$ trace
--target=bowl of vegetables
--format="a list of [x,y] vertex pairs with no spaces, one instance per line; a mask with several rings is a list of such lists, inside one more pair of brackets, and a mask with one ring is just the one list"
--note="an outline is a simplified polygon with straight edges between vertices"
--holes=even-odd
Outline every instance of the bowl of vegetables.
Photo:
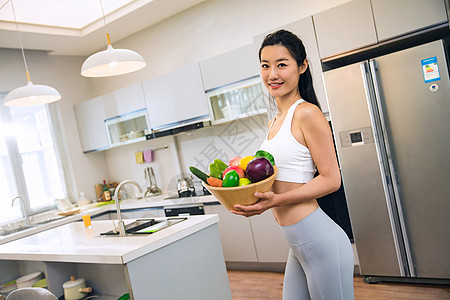
[[215,159],[209,166],[209,175],[194,167],[190,167],[191,172],[203,181],[203,186],[229,211],[233,209],[234,205],[251,205],[256,203],[259,199],[253,195],[257,192],[266,192],[270,190],[275,180],[278,170],[276,166],[272,155],[264,151],[259,150],[255,155],[240,157],[233,157],[227,165],[219,159]]

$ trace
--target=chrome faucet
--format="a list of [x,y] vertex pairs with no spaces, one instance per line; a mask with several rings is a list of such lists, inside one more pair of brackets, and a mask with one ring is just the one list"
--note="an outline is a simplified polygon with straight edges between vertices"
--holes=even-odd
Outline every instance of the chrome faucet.
[[118,218],[119,236],[126,236],[125,224],[123,223],[118,196],[120,190],[125,184],[129,183],[133,184],[138,188],[140,193],[144,193],[142,188],[137,182],[130,180],[125,180],[121,182],[120,182],[118,186],[116,188],[114,194],[114,198],[116,206],[117,214]]
[[25,224],[26,226],[30,226],[30,222],[29,219],[25,205],[25,203],[23,199],[19,196],[15,196],[12,200],[12,206],[14,206],[14,201],[17,199],[19,199],[21,203],[22,213],[25,220]]

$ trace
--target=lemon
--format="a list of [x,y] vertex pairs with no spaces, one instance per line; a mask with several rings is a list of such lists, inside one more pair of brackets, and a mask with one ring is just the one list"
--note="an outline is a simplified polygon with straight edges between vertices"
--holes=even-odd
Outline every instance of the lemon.
[[247,178],[240,178],[239,181],[238,185],[241,186],[247,185],[251,184],[251,181]]

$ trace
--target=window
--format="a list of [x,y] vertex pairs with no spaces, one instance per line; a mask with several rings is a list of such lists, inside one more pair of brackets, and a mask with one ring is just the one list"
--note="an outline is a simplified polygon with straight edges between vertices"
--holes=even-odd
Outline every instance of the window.
[[[64,158],[63,144],[59,126],[60,122],[54,104],[25,107],[7,107],[0,103],[0,187],[1,194],[0,199],[0,223],[6,222],[21,217],[21,209],[25,209],[29,215],[54,208],[55,199],[67,198],[70,190],[67,178],[67,166],[63,165],[68,160]],[[12,206],[11,200],[16,196],[20,196],[24,201],[26,207],[22,208],[18,201]],[[2,104],[5,94],[0,94],[0,102]]]

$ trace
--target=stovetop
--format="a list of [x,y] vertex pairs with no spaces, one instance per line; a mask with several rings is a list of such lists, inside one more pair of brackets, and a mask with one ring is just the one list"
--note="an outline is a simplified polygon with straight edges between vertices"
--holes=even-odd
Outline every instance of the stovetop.
[[199,194],[197,194],[195,190],[180,191],[179,190],[177,195],[170,196],[163,199],[176,199],[181,198],[192,197],[207,196],[212,194],[209,191],[203,187],[203,191]]

